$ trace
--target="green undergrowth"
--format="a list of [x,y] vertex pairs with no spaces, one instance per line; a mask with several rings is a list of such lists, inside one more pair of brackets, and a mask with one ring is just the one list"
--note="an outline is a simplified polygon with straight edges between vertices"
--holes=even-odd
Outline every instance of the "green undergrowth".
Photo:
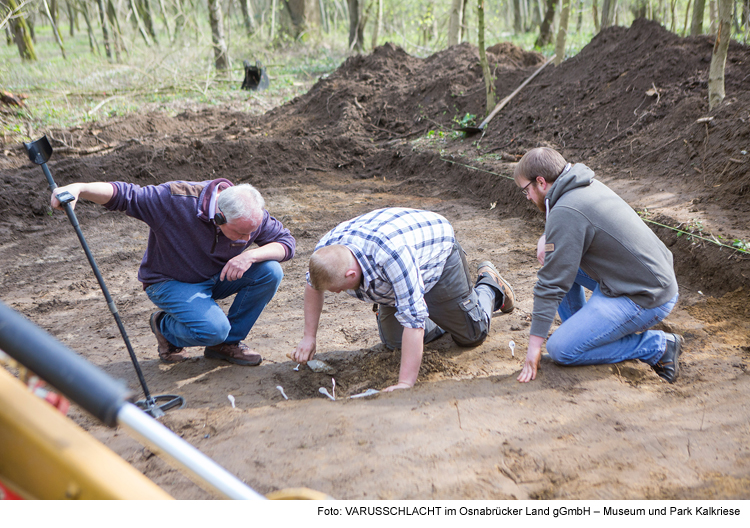
[[[4,144],[12,144],[36,138],[49,128],[69,128],[90,122],[147,110],[159,110],[175,114],[195,106],[231,104],[237,109],[255,113],[262,113],[307,91],[319,77],[335,70],[345,58],[347,50],[321,46],[293,44],[283,49],[267,50],[245,40],[230,49],[231,67],[222,73],[215,69],[210,45],[200,39],[184,38],[172,44],[163,43],[149,48],[138,42],[126,42],[127,53],[121,51],[119,60],[108,60],[106,56],[92,54],[85,33],[80,32],[72,39],[64,33],[65,59],[54,39],[49,26],[37,27],[36,53],[41,59],[31,62],[21,60],[15,45],[0,45],[0,89],[24,98],[24,106],[0,106],[0,126]],[[249,60],[253,65],[257,59],[266,67],[271,82],[268,90],[258,92],[242,90],[241,85],[244,78],[243,60]]]

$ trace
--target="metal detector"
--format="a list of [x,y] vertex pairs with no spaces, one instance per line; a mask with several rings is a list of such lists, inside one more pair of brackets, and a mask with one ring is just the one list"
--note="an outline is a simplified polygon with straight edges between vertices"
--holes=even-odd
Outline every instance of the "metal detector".
[[[57,194],[57,199],[64,205],[66,213],[77,235],[103,293],[110,311],[113,315],[126,346],[144,392],[145,400],[136,401],[135,405],[155,418],[163,416],[165,412],[176,407],[181,408],[186,404],[182,396],[169,394],[156,396],[152,396],[149,391],[141,369],[118,312],[97,265],[81,230],[71,202],[75,200],[74,196],[67,192]],[[48,168],[46,163],[50,158],[53,150],[46,136],[42,137],[32,142],[24,144],[30,159],[33,163],[40,165],[48,182],[50,191],[54,191],[58,187],[55,182]]]

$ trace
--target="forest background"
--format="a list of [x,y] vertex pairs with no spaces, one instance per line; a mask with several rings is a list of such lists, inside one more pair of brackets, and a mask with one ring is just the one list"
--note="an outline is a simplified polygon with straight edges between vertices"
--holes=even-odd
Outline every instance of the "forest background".
[[[481,48],[506,40],[549,56],[556,52],[558,61],[576,54],[595,35],[610,24],[627,26],[637,17],[650,18],[678,35],[720,34],[720,11],[723,6],[731,37],[746,44],[749,33],[750,0],[278,0],[0,0],[0,25],[5,35],[5,46],[0,46],[0,86],[3,103],[0,108],[3,145],[11,145],[30,140],[48,128],[69,128],[88,122],[149,109],[176,113],[192,105],[232,103],[240,110],[260,114],[307,91],[317,79],[335,70],[348,55],[366,52],[388,41],[421,58],[454,44],[467,41]],[[268,91],[249,93],[240,89],[244,75],[243,61],[260,61],[272,79]],[[493,106],[488,92],[488,109]]]

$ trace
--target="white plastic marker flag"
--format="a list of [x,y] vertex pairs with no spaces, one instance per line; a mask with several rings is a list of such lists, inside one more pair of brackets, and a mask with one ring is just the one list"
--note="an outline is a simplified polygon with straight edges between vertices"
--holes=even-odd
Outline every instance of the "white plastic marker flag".
[[280,392],[282,396],[283,396],[285,400],[288,400],[288,398],[283,389],[282,386],[279,385],[275,387],[280,391]]
[[230,395],[227,396],[229,401],[230,401],[232,408],[235,408],[235,400],[234,396],[230,394]]
[[509,346],[511,350],[512,356],[513,358],[514,356],[515,343],[512,339],[509,343]]

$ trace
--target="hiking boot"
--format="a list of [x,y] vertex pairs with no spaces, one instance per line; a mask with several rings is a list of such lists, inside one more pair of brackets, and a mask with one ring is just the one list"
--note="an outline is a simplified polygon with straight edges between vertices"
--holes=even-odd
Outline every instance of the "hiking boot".
[[667,346],[665,351],[661,358],[652,368],[659,376],[671,384],[675,382],[679,375],[679,358],[684,341],[683,337],[676,334],[671,334],[675,337],[674,341],[667,340]]
[[218,345],[204,348],[204,357],[211,359],[221,359],[238,365],[247,366],[254,366],[259,365],[262,361],[262,357],[247,346],[241,342],[234,344],[225,343]]
[[504,313],[509,313],[513,311],[515,302],[515,298],[513,290],[509,283],[501,276],[493,264],[487,260],[478,265],[478,271],[479,275],[475,286],[481,284],[486,284],[503,293],[503,301],[501,307],[497,307],[498,302],[496,299],[495,308],[495,312],[499,309]]
[[159,357],[162,362],[170,364],[177,363],[188,360],[189,356],[183,347],[178,347],[170,343],[160,331],[159,324],[165,313],[164,311],[156,311],[150,315],[150,327],[157,340]]

